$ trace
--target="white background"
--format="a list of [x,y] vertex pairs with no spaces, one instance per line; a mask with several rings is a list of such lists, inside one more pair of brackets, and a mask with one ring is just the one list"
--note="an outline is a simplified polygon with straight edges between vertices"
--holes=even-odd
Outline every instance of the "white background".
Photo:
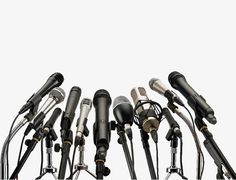
[[[28,98],[42,86],[50,75],[55,72],[61,72],[64,76],[65,80],[61,87],[65,90],[68,96],[71,87],[76,85],[82,88],[82,97],[93,98],[95,91],[101,88],[107,89],[113,99],[119,95],[124,95],[131,100],[130,93],[131,89],[136,86],[142,86],[146,88],[149,98],[155,100],[165,106],[167,101],[148,87],[149,80],[154,77],[159,78],[170,88],[167,78],[170,72],[176,70],[182,73],[195,90],[204,96],[215,111],[218,122],[215,126],[209,124],[209,129],[213,133],[217,143],[233,167],[236,168],[235,142],[235,97],[236,88],[235,83],[236,33],[236,1],[121,1],[8,1],[0,1],[0,73],[1,91],[0,96],[1,122],[0,145],[2,145],[15,115]],[[117,142],[118,135],[113,131],[106,164],[111,170],[111,174],[105,179],[130,179],[122,148]],[[196,152],[192,137],[184,122],[175,116],[184,134],[184,161],[185,175],[190,179],[195,179]],[[163,121],[158,131],[159,137],[160,178],[164,178],[166,174],[165,170],[170,164],[170,152],[169,143],[164,139],[168,129],[168,123]],[[150,179],[146,161],[140,139],[138,128],[133,126],[134,135],[136,172],[139,179]],[[19,175],[20,179],[32,179],[38,176],[40,159],[38,146],[29,158]],[[92,126],[95,120],[94,108],[89,115],[88,126],[91,132],[86,141],[85,161],[91,171],[95,171],[94,155],[96,150],[93,143]],[[212,159],[203,146],[206,162],[203,179],[215,179],[216,168]],[[10,147],[10,173],[15,167],[22,130],[13,141]],[[59,168],[60,154],[54,154],[54,165]],[[93,179],[86,172],[82,172],[80,179]],[[78,107],[72,129],[76,130],[75,123],[80,111]],[[60,120],[55,123],[55,128],[59,136]],[[155,149],[152,144],[153,159],[155,163]],[[204,141],[202,134],[198,133],[202,143]],[[64,110],[65,102],[59,106]],[[110,120],[114,119],[110,110]],[[43,179],[51,179],[50,174]],[[171,179],[178,179],[176,175]]]

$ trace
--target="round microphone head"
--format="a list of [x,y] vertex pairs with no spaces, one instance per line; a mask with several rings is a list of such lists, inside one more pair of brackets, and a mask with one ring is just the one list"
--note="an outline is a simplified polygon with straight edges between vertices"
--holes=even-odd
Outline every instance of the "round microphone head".
[[133,119],[134,115],[133,108],[129,100],[124,96],[120,96],[116,98],[115,99],[113,105],[113,113],[115,118],[119,125],[124,126],[124,124],[128,124],[132,125],[133,123]]
[[149,81],[149,85],[152,90],[154,90],[154,83],[160,79],[154,78],[153,78]]
[[53,89],[52,89],[49,94],[49,96],[56,100],[57,103],[61,103],[65,98],[65,93],[63,89],[58,87],[57,87]]
[[169,82],[173,88],[178,88],[176,87],[175,86],[175,82],[177,78],[181,77],[185,79],[185,77],[180,73],[176,71],[174,71],[170,73],[168,77],[168,80]]
[[59,86],[63,83],[64,79],[63,75],[61,73],[57,72],[53,74],[48,78],[55,78],[58,82],[59,83],[58,86]]
[[101,90],[97,90],[95,93],[93,100],[93,103],[96,107],[97,101],[97,99],[103,97],[104,99],[105,97],[109,105],[111,104],[111,99],[110,95],[108,91],[104,89],[99,89]]

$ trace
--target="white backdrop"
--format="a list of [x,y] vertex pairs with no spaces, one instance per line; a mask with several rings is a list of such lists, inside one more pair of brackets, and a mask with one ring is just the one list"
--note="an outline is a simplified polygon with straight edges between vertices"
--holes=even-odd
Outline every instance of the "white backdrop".
[[[65,90],[68,96],[71,87],[76,85],[82,88],[82,94],[81,99],[85,97],[93,98],[95,91],[101,88],[107,89],[113,99],[122,94],[131,100],[130,93],[131,89],[136,86],[142,86],[146,88],[149,98],[155,100],[164,106],[167,100],[151,90],[148,85],[149,80],[154,77],[159,78],[170,88],[167,78],[170,72],[176,70],[182,73],[195,90],[204,96],[215,111],[218,122],[215,126],[209,124],[209,129],[214,135],[216,141],[233,167],[236,168],[235,142],[233,133],[236,123],[234,115],[235,109],[235,87],[236,29],[236,1],[200,1],[196,2],[184,1],[121,1],[0,1],[0,58],[1,62],[0,71],[1,91],[0,95],[1,121],[0,145],[2,145],[15,115],[30,95],[38,90],[52,73],[61,72],[64,76],[65,80],[61,87]],[[106,164],[111,170],[111,174],[105,179],[130,179],[129,174],[122,148],[117,142],[118,135],[113,131]],[[184,136],[184,163],[185,175],[191,179],[195,178],[196,152],[191,134],[182,120],[174,116],[181,126]],[[158,131],[159,137],[159,148],[160,178],[164,178],[166,174],[165,170],[170,164],[170,152],[169,143],[164,139],[168,129],[168,123],[163,121]],[[135,166],[138,179],[150,179],[146,161],[140,139],[138,128],[133,125],[135,149]],[[40,159],[38,146],[29,158],[19,175],[20,179],[32,179],[38,176]],[[86,141],[85,161],[91,171],[95,171],[94,155],[96,150],[93,143],[92,126],[95,120],[94,108],[89,115],[88,126],[90,130],[90,134]],[[216,169],[213,160],[203,147],[206,163],[203,179],[215,179]],[[10,173],[15,167],[22,130],[13,141],[10,147]],[[54,153],[54,166],[59,167],[60,153]],[[86,172],[82,172],[80,179],[93,179]],[[60,119],[54,124],[59,137]],[[79,107],[76,112],[76,117],[71,128],[76,130],[75,123],[79,113]],[[154,163],[155,161],[155,147],[151,146]],[[198,133],[202,143],[204,141],[202,134]],[[64,110],[66,101],[59,106]],[[110,120],[115,118],[110,110]],[[47,175],[44,179],[49,179],[51,175]],[[171,179],[178,179],[176,175]]]

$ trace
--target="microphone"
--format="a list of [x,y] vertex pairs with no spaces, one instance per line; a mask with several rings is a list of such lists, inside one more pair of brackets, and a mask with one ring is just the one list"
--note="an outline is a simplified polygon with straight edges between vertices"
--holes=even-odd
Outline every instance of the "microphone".
[[140,123],[139,123],[140,128],[142,128],[145,132],[150,133],[155,143],[157,143],[157,130],[158,130],[161,119],[161,116],[160,116],[156,113],[154,108],[153,105],[153,101],[150,101],[147,96],[146,91],[143,87],[136,87],[131,90],[131,96],[135,105],[135,110],[139,117],[138,119]]
[[149,82],[149,85],[151,89],[166,97],[167,98],[169,102],[175,102],[181,106],[184,106],[184,104],[182,100],[172,91],[166,88],[166,86],[161,82],[162,81],[156,78],[152,78]]
[[49,133],[53,126],[56,120],[59,116],[61,112],[61,110],[60,108],[56,108],[53,112],[52,116],[50,118],[47,122],[43,127],[36,131],[29,143],[27,149],[19,162],[17,166],[13,172],[10,178],[11,179],[16,179],[20,171],[24,165],[26,161],[30,155],[31,153],[34,149],[39,141],[40,141],[45,137],[46,137],[48,133]]
[[170,130],[171,128],[175,134],[179,137],[181,138],[182,136],[182,132],[180,131],[180,127],[176,121],[175,121],[170,112],[167,108],[163,108],[162,111],[168,122],[170,126]]
[[92,101],[90,99],[86,98],[85,98],[81,101],[80,108],[80,115],[77,121],[77,128],[75,142],[75,146],[79,146],[78,145],[84,133],[84,131],[86,128],[86,126],[88,115],[92,107]]
[[107,90],[101,89],[97,91],[96,92],[93,99],[93,104],[95,108],[95,112],[96,116],[94,126],[93,125],[94,145],[95,143],[97,149],[95,157],[96,167],[96,171],[97,177],[98,179],[102,179],[103,175],[105,176],[109,175],[110,172],[109,172],[108,168],[104,168],[104,163],[106,160],[106,154],[109,147],[110,137],[111,131],[110,133],[109,120],[109,108],[111,104],[111,99],[110,95]]
[[61,156],[60,169],[59,167],[58,179],[64,179],[66,171],[67,163],[70,151],[70,148],[73,142],[73,133],[70,128],[73,121],[75,115],[75,111],[79,101],[81,94],[81,90],[79,87],[75,86],[70,90],[70,91],[65,110],[63,113],[61,121],[61,132],[62,144],[62,148],[61,152],[62,152]]
[[65,110],[63,113],[61,121],[61,130],[63,131],[70,130],[71,126],[72,123],[75,115],[75,111],[78,105],[79,100],[81,95],[81,89],[79,87],[75,86],[71,88],[69,96],[67,100],[67,102]]
[[188,101],[188,103],[193,110],[198,113],[199,113],[200,116],[205,117],[208,121],[208,122],[212,124],[216,124],[216,117],[214,116],[214,112],[212,108],[207,104],[205,99],[194,90],[187,82],[184,76],[178,72],[174,71],[175,72],[170,73],[168,79],[172,87],[178,90]]
[[134,113],[133,108],[129,100],[124,96],[117,96],[119,97],[115,98],[113,105],[113,113],[116,120],[119,126],[120,126],[125,129],[125,131],[130,140],[131,138],[132,140],[132,132],[131,127],[133,123]]
[[46,116],[49,111],[57,104],[61,103],[64,99],[65,98],[65,94],[64,90],[58,87],[50,91],[48,99],[47,99],[38,112],[33,120],[33,122],[29,123],[29,124],[26,129],[24,133],[25,136],[27,136],[32,129],[34,129],[36,130],[43,121],[43,120]]
[[52,90],[53,88],[58,87],[63,83],[64,79],[63,75],[60,73],[55,73],[51,75],[46,82],[36,93],[32,95],[25,105],[20,109],[19,114],[21,114],[27,111],[27,110],[32,108],[38,104],[46,94]]

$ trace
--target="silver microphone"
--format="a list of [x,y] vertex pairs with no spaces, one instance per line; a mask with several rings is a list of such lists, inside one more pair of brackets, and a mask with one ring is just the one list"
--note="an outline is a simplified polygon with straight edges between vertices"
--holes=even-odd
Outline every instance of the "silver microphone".
[[184,104],[182,100],[172,91],[167,88],[161,81],[161,80],[156,78],[152,78],[149,82],[149,85],[151,89],[166,97],[170,102],[175,102],[180,105],[183,106],[184,106]]
[[[80,107],[80,113],[79,117],[77,121],[77,123],[76,140],[74,140],[78,142],[82,137],[84,132],[84,131],[87,121],[88,115],[92,107],[92,100],[88,98],[84,98],[81,102]],[[77,144],[76,142],[75,144]]]

